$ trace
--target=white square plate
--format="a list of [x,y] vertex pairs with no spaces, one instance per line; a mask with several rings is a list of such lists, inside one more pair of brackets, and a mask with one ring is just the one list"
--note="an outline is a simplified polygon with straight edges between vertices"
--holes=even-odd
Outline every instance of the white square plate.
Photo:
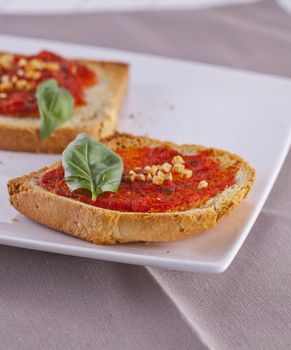
[[40,225],[19,214],[9,205],[6,187],[7,180],[47,165],[60,158],[56,155],[30,154],[0,151],[0,243],[15,246],[104,260],[163,267],[172,269],[205,272],[222,272],[229,266],[246,238],[260,211],[269,193],[281,167],[290,145],[291,111],[291,82],[285,79],[238,71],[208,65],[168,59],[121,51],[47,41],[4,36],[0,36],[0,49],[26,53],[35,52],[43,48],[53,50],[66,56],[125,61],[131,63],[131,78],[128,97],[119,122],[119,130],[139,134],[144,134],[166,140],[201,144],[225,149],[239,154],[247,159],[257,170],[257,180],[248,198],[233,215],[225,219],[214,229],[197,237],[178,242],[158,244],[133,244],[110,246],[98,246],[58,232]]

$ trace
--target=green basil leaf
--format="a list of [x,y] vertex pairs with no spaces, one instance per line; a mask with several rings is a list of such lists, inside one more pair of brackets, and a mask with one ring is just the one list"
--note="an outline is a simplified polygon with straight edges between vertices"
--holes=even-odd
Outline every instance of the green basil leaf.
[[85,134],[80,134],[67,147],[64,151],[62,157],[62,164],[65,175],[65,181],[71,191],[78,189],[86,189],[90,191],[92,195],[92,200],[96,200],[97,196],[104,192],[117,192],[121,181],[123,170],[123,163],[121,157],[103,144]]
[[56,79],[49,79],[38,85],[36,93],[37,102],[41,120],[40,121],[40,138],[45,139],[50,136],[53,131],[60,126],[70,119],[73,115],[74,105],[74,100],[72,96],[69,91],[63,88],[58,87]]

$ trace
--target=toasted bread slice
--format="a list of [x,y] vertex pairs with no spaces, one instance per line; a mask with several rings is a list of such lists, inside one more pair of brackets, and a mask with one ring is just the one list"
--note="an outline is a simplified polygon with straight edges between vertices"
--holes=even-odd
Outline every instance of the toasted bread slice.
[[[235,163],[238,168],[235,184],[228,188],[218,195],[209,199],[203,205],[184,211],[146,213],[109,210],[82,203],[78,201],[57,195],[43,189],[38,184],[38,180],[43,173],[55,167],[56,164],[22,177],[11,180],[8,185],[11,204],[21,213],[40,223],[58,230],[97,244],[109,244],[131,242],[158,242],[179,240],[213,228],[221,218],[231,213],[247,195],[251,188],[254,181],[255,171],[248,163],[238,156],[221,150],[212,149],[215,160],[224,166]],[[184,155],[194,154],[207,148],[194,145],[179,145],[169,142],[163,142],[145,137],[136,137],[126,134],[116,134],[102,141],[114,150],[122,148],[149,146],[147,147],[164,146],[172,148]]]
[[127,85],[129,68],[127,64],[121,63],[81,60],[75,60],[87,66],[95,72],[98,78],[98,83],[92,87],[85,90],[85,97],[87,104],[76,108],[72,119],[56,130],[50,137],[43,141],[39,138],[39,128],[40,120],[37,118],[24,117],[26,118],[18,118],[0,115],[0,149],[5,150],[33,152],[56,153],[62,152],[69,142],[70,142],[80,133],[84,132],[98,139],[111,135],[114,131],[117,123],[117,117],[120,110]]

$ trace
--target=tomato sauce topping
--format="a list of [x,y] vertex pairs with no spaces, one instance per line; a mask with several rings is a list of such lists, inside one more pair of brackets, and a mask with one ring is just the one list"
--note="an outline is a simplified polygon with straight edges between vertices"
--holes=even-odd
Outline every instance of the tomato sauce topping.
[[38,118],[39,115],[36,98],[36,89],[38,84],[46,80],[51,79],[57,80],[59,86],[66,88],[71,93],[74,98],[76,106],[86,104],[84,94],[84,90],[92,86],[97,83],[97,78],[94,72],[84,65],[71,60],[66,59],[49,51],[42,51],[36,55],[29,56],[11,55],[7,54],[0,57],[0,114],[13,117],[26,117],[28,116]]
[[[150,181],[136,181],[132,182],[125,180],[130,170],[135,169],[136,173],[142,172],[144,167],[148,165],[158,165],[167,162],[171,163],[173,157],[180,154],[175,150],[164,147],[144,147],[142,148],[133,148],[115,151],[123,158],[124,168],[124,172],[121,184],[117,193],[106,192],[97,197],[96,201],[90,200],[90,195],[82,194],[79,191],[71,192],[64,181],[64,172],[62,167],[60,166],[43,174],[39,181],[40,186],[45,189],[56,194],[98,207],[112,210],[134,212],[159,212],[182,211],[197,207],[203,204],[209,199],[225,190],[228,187],[234,184],[237,171],[237,167],[233,165],[223,169],[211,156],[212,150],[205,150],[195,155],[184,155],[182,156],[185,161],[185,167],[192,170],[192,176],[186,179],[181,177],[177,174],[173,174],[173,181],[166,181],[161,185],[157,185]],[[198,189],[198,185],[200,181],[207,181],[208,185],[207,188]]]

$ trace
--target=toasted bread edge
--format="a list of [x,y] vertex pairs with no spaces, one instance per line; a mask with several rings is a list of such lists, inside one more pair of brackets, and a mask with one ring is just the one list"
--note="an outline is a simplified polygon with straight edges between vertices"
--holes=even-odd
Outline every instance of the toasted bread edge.
[[110,82],[110,88],[112,91],[110,101],[106,101],[107,104],[106,111],[102,118],[98,117],[95,122],[91,123],[81,122],[77,125],[71,126],[70,125],[59,128],[48,138],[42,141],[39,136],[39,127],[34,125],[20,125],[16,122],[12,122],[6,123],[1,121],[0,126],[0,150],[5,150],[42,153],[61,153],[70,142],[80,133],[86,133],[97,139],[101,139],[114,133],[116,127],[118,115],[122,106],[123,99],[127,88],[129,70],[129,66],[123,63],[96,61],[82,60],[76,60],[86,65],[95,66],[102,70]]
[[[217,157],[223,157],[237,161],[241,174],[241,179],[231,188],[226,190],[206,203],[203,207],[180,212],[148,213],[122,212],[104,209],[92,206],[67,198],[59,196],[44,190],[38,186],[38,179],[41,174],[54,166],[44,168],[30,174],[9,181],[8,187],[11,204],[21,213],[42,224],[63,232],[86,240],[96,244],[110,244],[132,242],[156,242],[175,241],[207,231],[215,226],[219,220],[233,211],[249,193],[255,178],[255,170],[245,161],[240,157],[225,151],[213,149]],[[198,151],[206,147],[191,145],[179,145],[169,142],[162,142],[145,137],[135,137],[131,135],[115,133],[115,136],[105,139],[105,143],[114,148],[145,145],[151,146],[158,145],[163,145],[175,148],[183,153]]]

